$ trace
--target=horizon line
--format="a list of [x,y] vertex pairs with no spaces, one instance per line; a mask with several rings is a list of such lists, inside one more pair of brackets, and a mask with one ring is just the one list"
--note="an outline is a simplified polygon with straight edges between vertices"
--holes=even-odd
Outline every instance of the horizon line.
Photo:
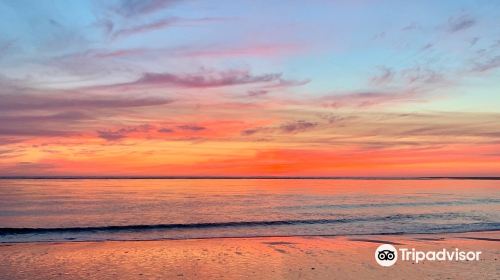
[[313,179],[346,180],[433,180],[444,179],[467,180],[500,180],[500,176],[258,176],[225,176],[221,175],[207,176],[135,176],[119,175],[115,176],[111,175],[98,176],[62,175],[49,175],[45,176],[31,175],[23,176],[15,175],[11,176],[7,175],[0,175],[0,179],[193,179],[197,180],[204,179]]

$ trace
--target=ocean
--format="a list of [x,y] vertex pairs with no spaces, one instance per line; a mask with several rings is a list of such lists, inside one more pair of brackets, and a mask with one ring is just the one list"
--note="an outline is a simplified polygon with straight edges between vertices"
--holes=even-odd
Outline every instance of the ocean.
[[1,179],[0,184],[0,242],[139,240],[269,236],[396,234],[461,232],[474,231],[500,230],[500,180],[435,179],[431,180],[298,179]]

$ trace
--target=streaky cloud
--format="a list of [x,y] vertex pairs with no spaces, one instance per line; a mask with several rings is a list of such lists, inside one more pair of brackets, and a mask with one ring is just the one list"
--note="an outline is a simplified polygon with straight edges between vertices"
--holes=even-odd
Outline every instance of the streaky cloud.
[[475,25],[476,24],[476,20],[470,16],[468,15],[461,15],[461,16],[449,18],[447,25],[447,31],[451,33],[453,33],[468,29]]
[[363,108],[376,106],[381,105],[385,105],[393,103],[410,102],[420,102],[424,101],[422,97],[417,93],[413,91],[401,92],[356,92],[340,94],[334,94],[326,96],[321,99],[323,104],[327,107],[337,108],[346,107],[354,107]]
[[173,100],[157,97],[130,97],[122,96],[119,98],[107,96],[93,95],[73,96],[70,94],[47,94],[43,95],[37,94],[8,94],[6,95],[2,95],[2,102],[0,102],[0,110],[5,111],[32,110],[37,110],[58,109],[62,110],[67,109],[95,109],[118,108],[145,107],[163,105],[171,103]]
[[118,5],[114,10],[119,14],[125,17],[133,17],[145,15],[150,14],[163,9],[170,7],[182,0],[121,0]]
[[150,32],[163,29],[168,27],[177,26],[187,26],[200,24],[205,23],[221,21],[226,20],[223,18],[202,18],[190,19],[174,17],[166,18],[142,24],[122,28],[115,31],[111,34],[111,38],[116,38],[123,37]]
[[180,125],[176,127],[183,130],[194,131],[198,131],[205,130],[206,128],[206,127],[198,125]]
[[394,72],[391,68],[383,66],[380,66],[379,69],[380,73],[379,74],[372,77],[371,80],[374,84],[379,85],[385,84],[391,82],[394,77],[395,73]]
[[474,66],[472,70],[476,72],[486,72],[500,67],[500,55],[490,58],[483,62],[477,62]]
[[99,137],[106,140],[110,141],[114,141],[119,140],[128,136],[128,135],[132,133],[143,132],[147,132],[151,130],[152,126],[148,124],[144,124],[144,125],[122,128],[117,130],[101,130],[97,131]]
[[234,86],[239,85],[260,83],[279,82],[282,75],[281,73],[275,73],[256,75],[251,74],[248,70],[230,70],[226,71],[219,71],[217,72],[211,71],[194,74],[155,73],[144,73],[140,78],[133,82],[118,85],[130,86],[131,85],[143,86],[154,85],[169,85],[188,88],[206,88],[215,87]]
[[247,136],[263,133],[274,133],[293,134],[310,130],[318,126],[320,123],[310,121],[302,120],[298,120],[296,121],[292,121],[286,122],[278,126],[259,127],[243,130],[240,135]]
[[268,94],[269,91],[265,90],[251,90],[249,91],[248,92],[248,96],[254,97],[258,96],[262,96]]

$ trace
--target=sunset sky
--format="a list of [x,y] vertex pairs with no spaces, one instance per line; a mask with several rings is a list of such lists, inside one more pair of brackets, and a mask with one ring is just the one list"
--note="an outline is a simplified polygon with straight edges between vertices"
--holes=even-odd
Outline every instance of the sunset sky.
[[48,1],[1,0],[0,5],[0,175],[162,175],[166,176],[189,175],[398,176],[500,176],[500,1],[456,1],[278,0],[204,1],[200,0]]

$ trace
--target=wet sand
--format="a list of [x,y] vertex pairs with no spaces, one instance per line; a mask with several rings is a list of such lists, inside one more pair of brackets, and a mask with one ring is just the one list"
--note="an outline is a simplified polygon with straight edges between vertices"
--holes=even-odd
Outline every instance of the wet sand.
[[[332,237],[272,237],[142,241],[35,243],[0,244],[0,279],[7,279],[165,279],[476,279],[500,279],[500,231],[452,234]],[[399,261],[392,267],[381,267],[374,261],[374,251],[381,243],[391,243],[398,247],[414,248],[418,250],[460,249],[465,250],[482,251],[481,260],[456,262],[426,261],[418,264]]]

